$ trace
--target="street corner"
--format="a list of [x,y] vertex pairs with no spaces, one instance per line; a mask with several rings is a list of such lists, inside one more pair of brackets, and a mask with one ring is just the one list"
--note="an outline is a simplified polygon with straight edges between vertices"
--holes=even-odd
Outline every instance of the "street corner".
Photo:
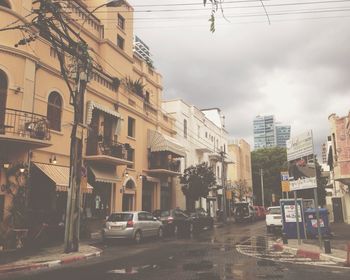
[[64,254],[63,253],[55,256],[49,255],[34,256],[25,261],[21,260],[9,264],[1,265],[0,268],[0,277],[7,274],[17,272],[29,271],[41,269],[46,269],[55,267],[76,262],[93,258],[98,257],[102,254],[102,250],[93,246],[87,245],[85,246],[81,246],[81,251],[76,253]]

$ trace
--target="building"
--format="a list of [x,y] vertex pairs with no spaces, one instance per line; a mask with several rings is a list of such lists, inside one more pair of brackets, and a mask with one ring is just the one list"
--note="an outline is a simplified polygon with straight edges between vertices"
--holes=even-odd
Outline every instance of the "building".
[[350,194],[349,190],[350,180],[350,127],[350,113],[346,116],[340,117],[332,113],[328,118],[331,126],[331,146],[328,155],[328,164],[330,167],[330,172],[331,182],[333,186],[333,192],[331,200],[332,210],[334,221],[350,223]]
[[233,140],[229,141],[228,149],[228,153],[230,157],[235,159],[235,161],[228,164],[227,175],[228,184],[228,189],[233,192],[233,197],[235,202],[244,201],[251,201],[253,195],[252,190],[252,178],[251,155],[251,151],[249,143],[242,139],[237,140]]
[[[201,110],[194,106],[186,103],[182,99],[163,101],[163,109],[176,120],[177,139],[186,150],[186,157],[182,159],[182,171],[189,166],[196,165],[203,162],[207,162],[212,168],[216,177],[218,188],[222,188],[222,169],[221,152],[227,153],[228,141],[228,134],[225,128],[223,115],[219,109],[213,109]],[[197,207],[201,207],[209,211],[213,217],[217,209],[221,207],[221,201],[222,189],[217,190],[212,190],[207,198],[197,202]],[[177,206],[182,208],[186,208],[186,200]],[[227,156],[226,162],[229,160]]]
[[291,126],[289,125],[284,125],[276,124],[275,128],[276,130],[276,146],[279,147],[286,148],[286,141],[290,139],[291,131]]
[[255,117],[253,121],[254,146],[254,149],[274,147],[286,147],[286,141],[290,139],[291,130],[291,126],[287,125],[282,125],[276,122],[274,115],[259,116],[261,115]]
[[[135,52],[133,28],[133,9],[126,1],[117,7],[101,6],[99,13],[90,13],[94,8],[102,5],[103,1],[91,1],[71,0],[62,9],[71,20],[70,27],[80,32],[82,37],[94,51],[93,57],[99,66],[93,69],[85,94],[84,116],[83,143],[82,197],[83,215],[92,224],[98,224],[113,211],[169,209],[176,206],[176,191],[180,188],[177,178],[180,174],[179,159],[185,156],[184,148],[174,139],[176,132],[174,119],[161,110],[162,90],[162,78],[148,59]],[[40,36],[29,45],[13,46],[24,37],[21,31],[16,30],[2,31],[0,46],[0,184],[0,220],[6,220],[13,199],[5,189],[9,182],[9,171],[16,167],[16,175],[25,168],[29,175],[30,206],[39,222],[44,220],[57,221],[64,219],[69,179],[71,125],[74,113],[68,88],[61,74],[57,50],[45,39]],[[26,16],[33,7],[32,1],[0,1],[0,26],[5,26],[12,22],[25,22],[31,18]],[[139,49],[142,41],[138,40]]]
[[253,120],[254,144],[254,148],[256,149],[261,148],[274,147],[276,144],[275,119],[273,115],[269,115],[267,116],[258,116]]

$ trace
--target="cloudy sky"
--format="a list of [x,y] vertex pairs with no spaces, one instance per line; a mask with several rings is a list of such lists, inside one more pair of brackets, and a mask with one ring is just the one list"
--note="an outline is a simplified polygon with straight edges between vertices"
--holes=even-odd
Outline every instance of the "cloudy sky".
[[129,0],[135,9],[135,33],[150,47],[157,70],[163,75],[164,99],[182,98],[200,108],[220,107],[226,116],[226,127],[233,138],[245,138],[253,145],[252,130],[252,119],[259,114],[274,114],[278,121],[292,126],[292,133],[296,134],[312,128],[315,138],[315,145],[319,147],[329,132],[328,115],[334,112],[340,115],[347,114],[350,108],[350,58],[349,54],[350,38],[350,1],[302,0],[264,0],[265,7],[269,16],[270,24],[259,1],[250,0],[242,1],[234,1],[226,0],[223,9],[226,20],[217,11],[216,32],[210,33],[208,20],[211,10],[203,9],[202,0]]

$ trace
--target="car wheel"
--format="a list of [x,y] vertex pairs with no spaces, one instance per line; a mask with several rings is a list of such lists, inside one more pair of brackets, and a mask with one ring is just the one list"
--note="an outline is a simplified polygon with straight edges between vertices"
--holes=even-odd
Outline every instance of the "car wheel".
[[138,231],[135,233],[134,240],[136,244],[140,244],[142,241],[142,237],[143,239],[142,234],[142,232],[140,231]]
[[164,237],[164,231],[162,227],[160,227],[158,231],[158,238],[161,239]]

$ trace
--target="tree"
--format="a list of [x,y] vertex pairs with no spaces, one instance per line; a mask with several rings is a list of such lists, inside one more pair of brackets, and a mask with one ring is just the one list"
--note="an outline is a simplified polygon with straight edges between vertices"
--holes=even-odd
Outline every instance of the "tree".
[[253,190],[256,202],[262,205],[261,196],[261,186],[260,169],[264,170],[263,171],[263,179],[264,189],[265,205],[271,205],[272,199],[272,194],[275,194],[276,200],[277,202],[281,198],[282,192],[281,193],[280,172],[282,171],[286,171],[288,168],[286,149],[278,147],[274,147],[272,148],[264,148],[256,150],[251,153],[252,157],[253,186]]
[[209,167],[207,163],[202,163],[197,165],[189,167],[185,169],[183,174],[180,179],[181,184],[183,184],[182,189],[183,192],[186,197],[186,206],[187,210],[193,210],[194,206],[194,202],[203,197],[207,197],[208,193],[209,193],[210,189],[216,185],[216,179],[213,170]]
[[245,180],[240,179],[240,180],[234,182],[233,187],[233,193],[235,198],[240,202],[251,193],[251,189],[249,187],[248,189],[247,181]]

